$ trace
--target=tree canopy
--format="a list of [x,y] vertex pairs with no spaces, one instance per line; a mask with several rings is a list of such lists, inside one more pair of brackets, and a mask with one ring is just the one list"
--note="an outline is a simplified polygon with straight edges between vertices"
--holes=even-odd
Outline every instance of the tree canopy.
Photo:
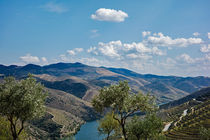
[[100,94],[94,97],[92,101],[92,104],[96,111],[102,113],[106,110],[111,110],[109,111],[114,112],[113,119],[115,119],[121,127],[121,131],[124,138],[126,140],[128,139],[128,133],[126,129],[126,125],[127,123],[126,121],[128,117],[134,115],[135,113],[142,112],[151,112],[156,110],[155,102],[154,97],[147,94],[145,95],[140,92],[136,94],[132,93],[127,81],[120,81],[119,84],[115,85],[111,85],[110,87],[105,87],[100,90]]
[[[44,105],[47,94],[44,88],[41,84],[36,82],[36,80],[31,76],[33,75],[29,75],[29,77],[25,79],[18,81],[13,77],[9,77],[5,78],[4,82],[0,84],[0,106],[1,110],[0,111],[0,115],[1,115],[7,118],[10,123],[10,125],[12,136],[14,140],[18,139],[18,137],[23,130],[24,128],[24,123],[28,120],[34,119],[34,118],[42,116],[45,110],[45,105]],[[20,129],[18,129],[17,125],[21,125]]]
[[153,139],[157,137],[157,134],[161,133],[161,132],[163,128],[163,124],[160,118],[158,118],[154,113],[150,114],[151,113],[147,114],[145,118],[140,118],[136,116],[135,115],[129,123],[128,123],[127,127],[129,138],[129,139],[134,140],[146,139],[148,138]]
[[108,140],[110,135],[112,132],[117,130],[118,128],[118,123],[117,121],[113,119],[113,115],[115,115],[111,112],[109,113],[107,113],[105,117],[100,120],[99,119],[99,123],[98,130],[100,134],[107,134],[107,140]]

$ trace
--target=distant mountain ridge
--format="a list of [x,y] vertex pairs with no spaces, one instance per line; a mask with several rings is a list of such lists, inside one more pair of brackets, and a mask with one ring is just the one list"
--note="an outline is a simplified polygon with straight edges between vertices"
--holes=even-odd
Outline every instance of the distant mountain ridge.
[[[61,90],[74,95],[85,100],[90,101],[93,96],[98,93],[98,89],[105,86],[118,82],[120,80],[127,80],[133,91],[136,92],[140,90],[145,93],[150,93],[154,95],[159,99],[159,103],[168,102],[185,96],[202,88],[210,86],[210,78],[201,76],[197,77],[189,77],[167,76],[161,76],[150,74],[140,74],[127,69],[121,68],[113,68],[99,67],[89,66],[78,62],[76,63],[59,63],[42,66],[31,64],[23,66],[17,66],[13,65],[9,66],[0,65],[0,74],[7,76],[14,76],[20,79],[25,77],[29,73],[36,75],[37,79],[43,83],[46,87]],[[51,81],[53,78],[58,80]]]

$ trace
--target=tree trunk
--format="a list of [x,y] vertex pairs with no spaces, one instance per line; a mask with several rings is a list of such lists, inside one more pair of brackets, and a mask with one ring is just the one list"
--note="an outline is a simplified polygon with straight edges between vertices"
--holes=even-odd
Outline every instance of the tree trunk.
[[17,134],[12,134],[13,136],[13,140],[18,140],[18,138]]
[[16,126],[13,121],[13,118],[11,117],[8,119],[10,123],[10,127],[13,139],[14,140],[18,140],[18,135],[16,131]]
[[109,140],[109,137],[110,133],[108,133],[106,140]]
[[128,140],[126,133],[124,121],[123,122],[121,125],[122,127],[122,132],[125,140]]

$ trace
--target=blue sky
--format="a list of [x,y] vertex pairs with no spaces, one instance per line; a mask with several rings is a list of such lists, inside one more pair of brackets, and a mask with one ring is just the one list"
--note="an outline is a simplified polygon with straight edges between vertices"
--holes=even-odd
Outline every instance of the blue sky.
[[201,75],[206,76],[210,76],[210,0],[120,0],[34,0],[0,0],[0,63],[7,65],[15,64],[20,65],[31,63],[43,65],[60,62],[81,62],[90,65],[96,66],[117,67],[126,68],[141,73],[149,73],[162,75],[195,76]]

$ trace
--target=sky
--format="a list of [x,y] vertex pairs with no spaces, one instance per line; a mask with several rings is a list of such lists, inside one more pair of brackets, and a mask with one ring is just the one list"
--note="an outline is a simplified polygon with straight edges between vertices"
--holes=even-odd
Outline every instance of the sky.
[[172,75],[179,76],[210,76],[210,0],[32,0],[0,0],[0,64],[9,65],[25,65],[30,63],[41,65],[46,65],[54,63],[63,62],[69,63],[78,62],[93,66],[100,66],[122,68],[126,68],[142,74]]

